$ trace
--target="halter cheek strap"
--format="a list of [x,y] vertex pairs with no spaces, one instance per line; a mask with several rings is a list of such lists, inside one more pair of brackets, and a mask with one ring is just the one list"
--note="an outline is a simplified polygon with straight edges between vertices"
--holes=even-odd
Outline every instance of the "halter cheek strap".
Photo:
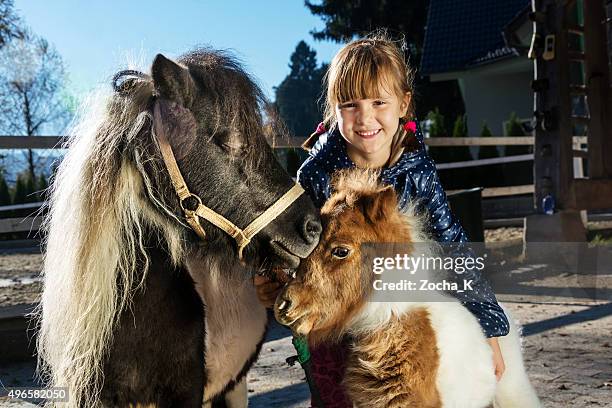
[[[303,188],[297,183],[277,201],[254,220],[246,228],[241,229],[224,217],[203,204],[200,197],[190,192],[180,171],[171,147],[163,130],[157,129],[156,135],[163,159],[175,190],[179,198],[181,207],[190,226],[202,240],[206,239],[206,234],[198,218],[203,218],[224,231],[237,242],[239,259],[243,262],[243,250],[250,242],[253,237],[282,213],[298,198],[304,193]],[[185,207],[185,201],[190,198],[195,199],[198,206],[193,210]]]

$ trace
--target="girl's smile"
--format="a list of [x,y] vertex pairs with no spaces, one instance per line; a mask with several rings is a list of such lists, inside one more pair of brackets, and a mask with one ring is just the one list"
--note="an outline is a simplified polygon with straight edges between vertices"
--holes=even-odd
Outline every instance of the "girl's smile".
[[388,160],[392,141],[399,125],[399,119],[406,115],[410,100],[410,93],[406,93],[401,97],[388,91],[381,87],[378,97],[374,98],[360,99],[339,103],[336,107],[336,117],[340,133],[347,142],[347,152],[350,158],[360,167],[378,168],[384,165]]
[[365,131],[356,131],[357,134],[361,137],[365,139],[369,139],[374,137],[382,130],[380,129],[375,129],[377,130]]

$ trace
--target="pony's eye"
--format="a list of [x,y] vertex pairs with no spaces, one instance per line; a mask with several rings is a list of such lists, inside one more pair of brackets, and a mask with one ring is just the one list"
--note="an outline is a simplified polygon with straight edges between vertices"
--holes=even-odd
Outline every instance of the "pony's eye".
[[333,256],[339,259],[343,259],[345,258],[349,255],[350,251],[348,248],[344,247],[335,247],[334,249],[333,247],[332,254]]

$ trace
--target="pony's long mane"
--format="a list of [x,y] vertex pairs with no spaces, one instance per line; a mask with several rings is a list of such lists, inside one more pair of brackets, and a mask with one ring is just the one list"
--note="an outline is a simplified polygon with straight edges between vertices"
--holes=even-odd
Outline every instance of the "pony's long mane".
[[162,248],[166,247],[175,265],[183,258],[182,235],[177,225],[160,216],[153,206],[163,207],[162,203],[156,200],[152,185],[143,169],[144,160],[151,160],[144,154],[147,144],[153,143],[151,138],[141,137],[150,133],[151,118],[148,109],[153,93],[152,80],[145,78],[138,81],[127,95],[106,95],[99,91],[90,96],[69,134],[68,149],[50,188],[49,213],[44,225],[46,233],[46,249],[43,268],[44,290],[38,313],[40,328],[38,336],[39,375],[49,386],[68,387],[70,406],[100,406],[99,395],[103,381],[102,368],[105,349],[112,339],[112,331],[120,313],[128,307],[134,291],[144,282],[148,261],[144,246],[145,232],[152,227],[157,231]]

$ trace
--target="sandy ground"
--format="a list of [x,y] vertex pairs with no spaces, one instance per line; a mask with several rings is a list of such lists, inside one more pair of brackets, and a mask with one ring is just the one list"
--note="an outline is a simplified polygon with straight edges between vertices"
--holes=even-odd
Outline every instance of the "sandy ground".
[[[567,271],[550,269],[546,265],[523,262],[518,264],[506,264],[490,277],[499,299],[524,328],[524,352],[526,365],[531,379],[545,407],[612,407],[612,280],[612,265],[596,274],[591,272],[578,275]],[[273,323],[259,359],[248,375],[249,407],[309,407],[308,392],[300,366],[289,367],[284,360],[295,353],[287,330]],[[39,254],[1,254],[0,259],[0,279],[29,279],[35,276],[40,267],[41,258]],[[32,386],[33,362],[0,366],[0,379],[5,387]],[[40,283],[27,283],[10,286],[10,291],[0,287],[0,304],[13,304],[37,299]],[[506,240],[515,241],[518,229],[504,228],[488,234],[496,234]],[[0,397],[0,407],[32,407],[27,402]],[[515,285],[498,287],[498,276],[511,277]],[[612,255],[611,247],[608,254]]]
[[38,301],[42,286],[40,280],[40,272],[42,268],[42,255],[39,253],[21,253],[13,251],[7,251],[4,253],[0,253],[0,306],[14,305],[24,303],[33,303]]

